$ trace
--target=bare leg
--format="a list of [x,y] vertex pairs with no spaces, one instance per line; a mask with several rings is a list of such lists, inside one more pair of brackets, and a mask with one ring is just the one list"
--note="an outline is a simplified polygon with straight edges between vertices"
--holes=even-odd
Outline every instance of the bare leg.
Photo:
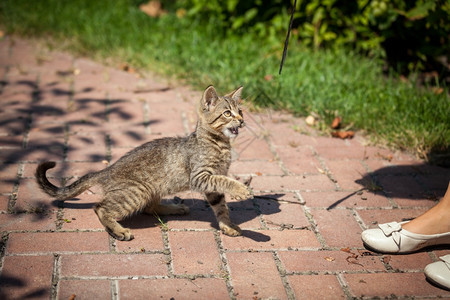
[[229,215],[229,211],[223,194],[215,193],[208,193],[204,195],[211,206],[216,216],[217,220],[219,224],[219,228],[223,231],[224,234],[231,236],[238,236],[242,234],[241,229],[236,225],[231,222]]
[[402,228],[411,232],[419,234],[426,234],[426,235],[443,233],[450,232],[450,182],[444,197],[440,201],[440,202],[420,216],[407,223],[402,225]]

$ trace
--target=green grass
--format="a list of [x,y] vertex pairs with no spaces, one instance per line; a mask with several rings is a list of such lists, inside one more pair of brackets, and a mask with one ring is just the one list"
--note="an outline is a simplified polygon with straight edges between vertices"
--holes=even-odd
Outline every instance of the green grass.
[[[277,75],[285,34],[279,36],[280,43],[276,45],[267,42],[251,34],[238,36],[231,33],[224,36],[217,33],[214,24],[200,24],[186,18],[179,19],[173,13],[157,19],[150,18],[138,9],[137,1],[47,0],[34,1],[22,0],[3,0],[0,4],[0,23],[6,32],[24,36],[51,37],[52,43],[80,54],[88,55],[100,60],[110,58],[127,63],[137,68],[148,69],[154,72],[183,79],[196,88],[203,88],[212,83],[221,91],[230,90],[241,84],[245,86],[245,93],[256,108],[268,106],[280,109],[287,109],[298,115],[318,114],[325,123],[330,123],[335,114],[339,114],[346,125],[352,124],[353,128],[366,132],[376,142],[426,155],[438,152],[448,153],[450,142],[450,104],[447,88],[437,96],[429,87],[417,87],[413,79],[405,83],[382,73],[383,61],[366,58],[350,51],[340,50],[323,50],[315,52],[291,42],[282,75]],[[273,75],[272,80],[264,80],[265,75]]]

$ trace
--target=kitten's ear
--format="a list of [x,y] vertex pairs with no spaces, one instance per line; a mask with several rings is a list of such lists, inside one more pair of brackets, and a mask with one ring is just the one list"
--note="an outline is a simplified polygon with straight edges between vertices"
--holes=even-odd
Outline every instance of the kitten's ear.
[[201,104],[203,109],[208,111],[213,107],[216,105],[217,101],[219,98],[214,87],[211,85],[212,86],[208,86],[204,92],[201,100]]
[[241,96],[243,87],[241,86],[234,91],[224,96],[227,97],[228,97],[238,102],[239,104],[242,101]]

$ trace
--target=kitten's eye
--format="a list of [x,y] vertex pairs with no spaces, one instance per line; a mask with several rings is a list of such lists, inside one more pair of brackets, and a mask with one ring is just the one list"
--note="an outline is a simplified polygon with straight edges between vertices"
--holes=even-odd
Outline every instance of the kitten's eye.
[[227,110],[228,111],[226,111],[222,114],[226,117],[231,117],[231,112]]

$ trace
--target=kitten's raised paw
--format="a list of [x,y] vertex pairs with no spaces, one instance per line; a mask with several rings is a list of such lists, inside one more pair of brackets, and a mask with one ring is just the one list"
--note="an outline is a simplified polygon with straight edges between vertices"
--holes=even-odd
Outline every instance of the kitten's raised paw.
[[220,224],[220,228],[225,235],[232,236],[240,236],[242,235],[242,231],[237,225],[231,224],[230,225]]
[[231,197],[237,200],[241,200],[252,199],[253,197],[253,195],[251,189],[244,185],[240,185],[239,188],[231,193]]

